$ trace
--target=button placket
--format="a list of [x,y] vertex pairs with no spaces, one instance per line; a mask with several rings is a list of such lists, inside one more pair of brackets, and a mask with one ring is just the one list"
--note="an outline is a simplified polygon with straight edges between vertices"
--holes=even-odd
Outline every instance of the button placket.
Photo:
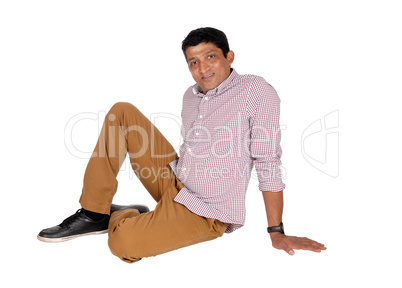
[[[196,143],[197,143],[203,133],[202,132],[203,129],[202,124],[203,123],[210,105],[209,104],[210,101],[212,96],[208,94],[208,96],[206,95],[202,96],[204,97],[199,97],[201,98],[198,104],[198,114],[192,126],[194,129],[192,133],[191,134],[192,140]],[[191,152],[188,149],[187,152]],[[201,127],[196,127],[199,126]]]
[[[208,96],[204,96],[201,100],[199,104],[199,109],[198,122],[202,122],[203,117],[204,119],[205,113],[205,98]],[[196,136],[200,135],[199,134],[198,130],[194,131]]]

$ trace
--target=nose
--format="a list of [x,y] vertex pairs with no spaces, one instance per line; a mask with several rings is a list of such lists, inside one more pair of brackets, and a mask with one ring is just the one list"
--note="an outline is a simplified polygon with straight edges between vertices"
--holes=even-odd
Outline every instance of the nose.
[[205,73],[209,70],[209,64],[207,62],[203,61],[201,61],[199,67],[199,69],[200,73],[204,74]]

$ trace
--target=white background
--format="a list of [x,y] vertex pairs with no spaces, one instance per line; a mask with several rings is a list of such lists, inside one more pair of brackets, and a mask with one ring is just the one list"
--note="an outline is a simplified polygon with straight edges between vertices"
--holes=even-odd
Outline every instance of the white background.
[[[140,1],[16,1],[0,1],[1,189],[1,287],[21,287],[27,285],[38,287],[137,287],[222,287],[242,286],[263,287],[347,287],[369,285],[400,288],[401,226],[400,197],[401,125],[400,106],[402,70],[401,17],[397,1]],[[284,222],[287,234],[308,237],[326,244],[328,250],[321,253],[298,251],[293,257],[271,247],[262,198],[256,178],[251,181],[248,192],[246,227],[217,240],[146,259],[131,265],[121,261],[108,251],[106,235],[83,238],[60,244],[49,244],[38,241],[35,236],[41,229],[58,224],[78,209],[84,171],[88,160],[77,156],[77,150],[88,156],[94,147],[102,120],[90,119],[104,114],[116,101],[132,102],[149,117],[154,113],[169,113],[180,116],[182,94],[193,82],[180,48],[181,42],[189,31],[202,26],[211,26],[225,31],[236,57],[233,67],[241,74],[251,73],[262,76],[275,87],[282,101],[281,123],[285,128],[282,135],[283,163],[286,175]],[[301,150],[302,135],[309,125],[333,111],[339,111],[338,137],[339,145],[331,140],[339,152],[339,163],[325,163],[340,173],[332,178],[308,163]],[[151,209],[156,205],[126,165],[119,175],[119,188],[115,203],[146,203]],[[325,130],[305,142],[310,155],[325,160]],[[173,121],[156,121],[157,125],[177,149],[180,142],[178,125]],[[70,135],[76,151],[69,150],[65,143],[65,127],[75,115],[87,115],[88,119],[77,122]]]

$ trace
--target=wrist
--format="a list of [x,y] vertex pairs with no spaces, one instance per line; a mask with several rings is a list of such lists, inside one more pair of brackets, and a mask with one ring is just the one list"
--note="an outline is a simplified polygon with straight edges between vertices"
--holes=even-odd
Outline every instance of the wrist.
[[267,232],[271,234],[274,233],[278,232],[284,234],[284,227],[282,222],[280,222],[280,224],[276,226],[270,226],[267,228]]
[[271,232],[270,234],[269,232],[271,240],[273,240],[277,238],[280,238],[286,235],[280,232]]

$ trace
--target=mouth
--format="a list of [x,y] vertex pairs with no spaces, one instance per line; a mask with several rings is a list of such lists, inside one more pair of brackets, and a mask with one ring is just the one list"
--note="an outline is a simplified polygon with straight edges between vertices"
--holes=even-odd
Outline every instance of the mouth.
[[212,79],[214,75],[214,73],[212,73],[207,75],[203,77],[200,78],[204,81],[208,81]]

